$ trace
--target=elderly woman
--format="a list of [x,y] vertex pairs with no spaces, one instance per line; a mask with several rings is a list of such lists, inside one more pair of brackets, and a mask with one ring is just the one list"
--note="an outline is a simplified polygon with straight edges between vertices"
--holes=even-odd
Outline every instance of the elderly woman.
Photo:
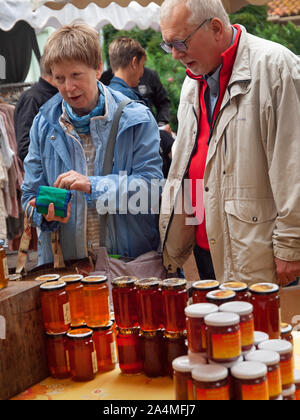
[[[151,213],[151,203],[148,196],[153,180],[159,181],[162,177],[161,160],[159,153],[159,134],[156,123],[149,109],[142,104],[133,102],[125,107],[121,116],[114,150],[113,169],[111,174],[102,177],[104,157],[114,115],[119,105],[125,98],[122,94],[104,86],[98,81],[102,72],[101,49],[97,32],[85,24],[78,24],[61,27],[47,41],[44,52],[44,63],[47,73],[51,74],[59,92],[42,107],[31,128],[29,152],[24,162],[25,178],[22,187],[22,203],[29,215],[30,209],[27,204],[34,206],[39,185],[46,185],[72,190],[73,197],[65,218],[55,216],[53,203],[49,205],[47,216],[39,214],[35,208],[32,217],[33,224],[41,229],[39,240],[39,265],[54,261],[51,246],[51,232],[59,231],[60,241],[64,259],[68,260],[86,258],[89,254],[96,255],[100,240],[99,225],[99,212],[105,211],[107,199],[109,204],[110,213],[107,219],[106,234],[106,246],[109,253],[132,257],[136,257],[146,252],[157,249],[159,241],[155,215]],[[144,195],[143,211],[130,211],[130,206],[123,203],[131,197],[135,203],[132,185],[141,185],[148,191]],[[113,200],[115,208],[110,207]]]

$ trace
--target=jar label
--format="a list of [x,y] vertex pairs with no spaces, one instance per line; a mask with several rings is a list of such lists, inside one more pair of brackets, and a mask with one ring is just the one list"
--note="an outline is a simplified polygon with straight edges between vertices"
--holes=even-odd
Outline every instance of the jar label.
[[212,348],[213,358],[223,360],[235,358],[241,356],[241,337],[240,330],[236,331],[237,332],[226,334],[212,334]]
[[242,347],[245,347],[250,346],[254,344],[254,319],[251,319],[251,320],[244,322],[240,324],[241,333]]
[[281,361],[280,363],[280,367],[282,384],[283,386],[291,384],[295,383],[294,382],[294,368],[293,357],[289,359],[284,361]]
[[278,368],[268,373],[268,381],[269,395],[271,398],[274,397],[281,395],[282,392],[281,377],[280,369]]
[[196,390],[197,400],[205,401],[212,400],[216,400],[214,401],[221,400],[225,401],[229,400],[229,385],[227,385],[222,387],[213,389],[202,389],[197,387]]
[[71,320],[70,305],[68,301],[67,303],[63,304],[63,308],[64,320],[65,325],[67,325],[71,323]]
[[111,355],[111,359],[113,364],[117,363],[117,358],[116,343],[114,340],[110,345]]
[[95,375],[98,371],[98,369],[97,356],[96,351],[93,351],[91,354],[92,362],[93,372]]
[[268,384],[266,380],[264,382],[260,384],[250,385],[242,385],[242,399],[246,401],[252,401],[259,400],[263,401],[269,400]]

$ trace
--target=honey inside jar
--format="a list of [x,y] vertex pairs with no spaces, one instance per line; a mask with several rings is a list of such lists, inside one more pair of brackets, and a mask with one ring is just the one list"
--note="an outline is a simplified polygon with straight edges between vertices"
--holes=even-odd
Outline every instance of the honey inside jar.
[[103,325],[107,325],[110,320],[110,315],[109,292],[107,284],[107,276],[89,276],[82,279],[83,289],[84,314],[84,318],[87,325],[91,327],[97,327]]

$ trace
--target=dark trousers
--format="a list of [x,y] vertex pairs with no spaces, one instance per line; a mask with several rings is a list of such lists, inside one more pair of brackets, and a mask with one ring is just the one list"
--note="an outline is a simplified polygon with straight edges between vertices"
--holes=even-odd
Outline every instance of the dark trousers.
[[210,279],[215,279],[215,275],[213,266],[210,252],[201,248],[197,245],[194,248],[194,254],[199,274],[201,280]]

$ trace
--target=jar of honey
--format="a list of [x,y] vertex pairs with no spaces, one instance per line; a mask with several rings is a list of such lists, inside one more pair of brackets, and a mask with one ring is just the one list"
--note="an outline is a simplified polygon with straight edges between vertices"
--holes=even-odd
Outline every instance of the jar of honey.
[[196,400],[204,401],[213,400],[221,400],[225,401],[230,399],[229,387],[228,374],[228,369],[223,366],[219,365],[203,365],[196,367],[192,370],[192,374],[194,390],[194,395]]
[[218,363],[230,363],[236,361],[242,354],[241,346],[240,318],[238,314],[223,312],[218,312],[206,316],[204,320],[207,327],[207,351],[208,359]]
[[92,328],[93,332],[93,339],[95,346],[97,357],[97,361],[98,371],[101,372],[112,370],[116,367],[117,359],[116,338],[113,326],[113,322],[111,320],[107,325],[103,326],[97,327]]
[[242,352],[247,352],[251,350],[254,345],[254,324],[253,311],[253,307],[250,303],[242,301],[237,301],[235,302],[231,302],[223,304],[219,308],[220,312],[229,312],[238,314],[240,317],[240,326],[242,345]]
[[206,298],[207,302],[220,306],[225,303],[234,301],[236,297],[236,293],[234,291],[230,290],[216,290],[211,292],[207,293]]
[[186,338],[186,334],[183,332],[172,332],[164,331],[164,340],[165,362],[165,373],[171,377],[173,376],[173,371],[172,364],[173,360],[179,357],[187,354]]
[[107,277],[100,275],[98,276],[89,276],[82,279],[83,289],[84,315],[85,320],[86,324],[91,327],[95,327],[109,324],[110,317],[109,290],[107,284]]
[[292,336],[293,327],[289,324],[285,323],[281,323],[281,339],[285,340],[289,342],[294,346],[293,335]]
[[163,324],[163,318],[162,299],[160,287],[160,279],[156,278],[146,278],[140,280],[136,282],[137,292],[137,309],[139,325],[143,331],[152,331],[157,330],[161,328]]
[[85,322],[84,316],[83,293],[83,286],[81,282],[83,276],[78,274],[69,275],[63,276],[60,280],[66,282],[66,289],[68,296],[70,305],[71,327],[75,327],[82,326]]
[[[221,366],[223,366],[227,368],[228,370],[228,374],[229,390],[230,400],[235,400],[234,380],[231,373],[231,369],[236,365],[244,361],[244,357],[242,356],[240,356],[240,358],[233,362],[229,363],[222,363]],[[208,364],[212,365],[216,365],[220,366],[220,363],[217,363],[211,360],[208,360]]]
[[35,281],[39,281],[45,283],[43,282],[58,281],[60,279],[60,275],[58,274],[44,274],[46,275],[41,275],[35,278]]
[[161,285],[162,293],[162,298],[164,317],[164,326],[166,331],[171,332],[178,332],[186,330],[186,323],[184,310],[187,305],[188,299],[188,293],[186,287],[187,283],[185,279],[175,278],[171,278],[162,281]]
[[143,371],[146,376],[151,377],[165,376],[164,346],[162,330],[157,330],[155,331],[141,331],[142,344],[143,350]]
[[295,394],[296,400],[300,400],[300,371],[298,370],[294,370],[294,383],[296,387]]
[[296,388],[294,384],[288,388],[283,390],[282,392],[282,396],[284,401],[296,400]]
[[186,322],[187,331],[188,347],[192,352],[199,353],[205,353],[207,348],[206,341],[206,326],[204,320],[205,316],[209,314],[218,312],[218,306],[212,304],[206,303],[199,303],[190,305],[185,308]]
[[47,282],[40,285],[41,297],[41,301],[43,321],[44,327],[47,333],[51,333],[55,334],[60,333],[67,332],[70,326],[70,308],[68,296],[66,290],[66,282],[54,281],[52,282]]
[[142,373],[143,367],[142,347],[142,343],[141,338],[139,334],[140,330],[139,327],[129,328],[124,329],[117,327],[117,343],[119,358],[119,365],[121,372],[125,375],[133,375],[137,374]]
[[66,333],[52,334],[46,333],[46,346],[48,367],[50,375],[54,378],[62,379],[70,376],[70,369],[68,353],[67,348],[67,342]]
[[293,348],[292,344],[287,341],[279,339],[275,339],[267,341],[260,344],[259,347],[260,350],[266,350],[278,352],[280,356],[280,365],[282,385],[283,390],[288,389],[294,382],[294,365]]
[[259,331],[255,331],[254,334],[254,344],[257,350],[259,349],[259,344],[265,341],[268,341],[269,339],[269,335],[266,333]]
[[216,290],[219,288],[220,284],[218,281],[214,280],[199,280],[201,281],[194,282],[192,285],[192,300],[193,304],[200,303],[207,303],[206,296],[208,292]]
[[237,281],[233,281],[229,282],[225,282],[220,286],[220,290],[230,290],[235,292],[236,294],[235,300],[238,301],[242,301],[249,302],[250,297],[250,293],[248,291],[248,285],[245,283]]
[[268,334],[271,339],[279,339],[281,334],[280,327],[280,307],[279,286],[275,284],[269,283],[260,283],[251,285],[249,289],[251,293],[250,302],[253,306],[254,310],[255,330],[264,332]]
[[271,351],[258,350],[248,354],[245,359],[247,361],[264,363],[267,367],[267,374],[269,397],[270,400],[277,400],[281,396],[282,392],[282,388],[280,366],[280,357],[277,352]]
[[173,360],[172,364],[173,372],[173,380],[175,392],[175,400],[195,400],[194,395],[192,375],[192,371],[196,366],[196,364],[192,363],[188,356],[181,356]]
[[245,400],[249,401],[262,400],[269,400],[268,384],[267,379],[267,367],[262,363],[254,362],[250,362],[242,362],[236,365],[231,369],[231,373],[234,379],[235,400]]
[[134,327],[138,325],[137,312],[136,281],[137,283],[138,277],[124,276],[116,278],[112,281],[112,295],[114,310],[115,319],[118,326],[122,328],[129,328]]
[[92,335],[93,335],[93,331],[88,328],[80,328],[71,330],[67,333],[68,341],[68,346],[69,358],[70,364],[71,376],[74,381],[88,381],[93,379],[98,370],[97,363],[97,357],[94,343]]
[[2,289],[8,286],[9,274],[7,259],[6,255],[5,250],[2,245],[1,247],[0,245],[0,289]]

